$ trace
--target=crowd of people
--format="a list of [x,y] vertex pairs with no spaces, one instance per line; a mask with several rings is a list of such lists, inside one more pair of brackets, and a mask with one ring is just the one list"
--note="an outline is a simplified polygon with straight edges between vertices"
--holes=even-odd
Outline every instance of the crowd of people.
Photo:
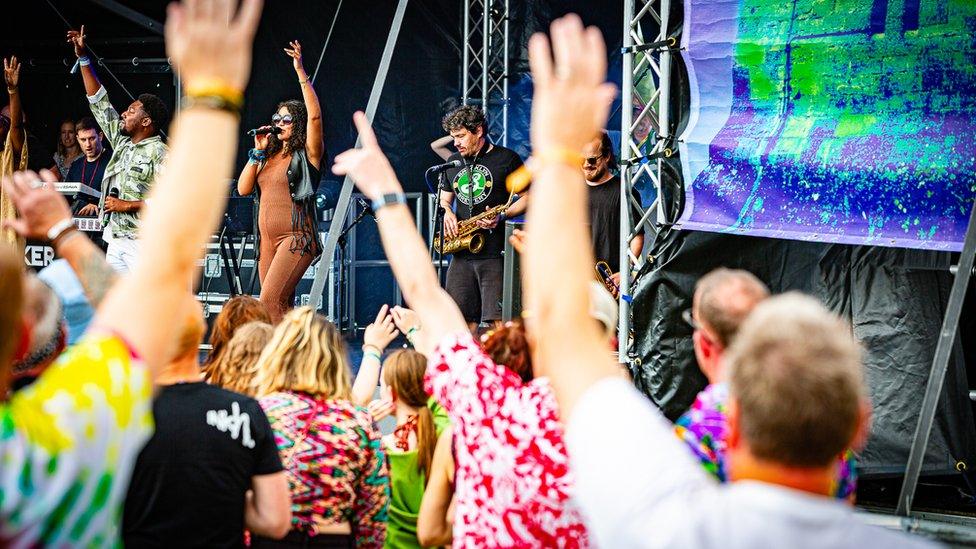
[[[73,133],[92,138],[59,148],[60,162],[99,164],[98,132],[113,146],[104,170],[121,194],[104,198],[98,209],[113,208],[108,256],[72,224],[72,206],[54,189],[55,171],[16,171],[3,179],[3,196],[15,210],[3,226],[20,237],[48,241],[74,279],[28,275],[15,245],[0,245],[0,487],[0,543],[7,546],[390,547],[759,547],[925,547],[927,540],[869,526],[854,515],[854,456],[867,440],[870,422],[859,348],[848,326],[811,298],[795,294],[774,296],[750,273],[723,268],[701,279],[687,314],[697,358],[710,383],[686,415],[673,425],[636,389],[610,352],[616,317],[614,298],[593,276],[594,254],[586,183],[613,185],[604,127],[615,90],[606,80],[606,49],[600,33],[569,14],[528,43],[534,87],[531,134],[532,207],[512,243],[522,256],[524,318],[472,333],[469,321],[494,320],[493,303],[479,277],[493,268],[468,257],[442,289],[400,184],[363,113],[353,116],[362,146],[339,154],[331,170],[348,176],[373,203],[383,247],[408,306],[383,306],[365,332],[361,363],[354,379],[346,343],[335,325],[309,307],[282,307],[290,274],[318,253],[317,244],[305,242],[308,219],[275,210],[305,211],[302,193],[274,197],[285,188],[302,189],[322,166],[321,142],[311,136],[321,116],[295,42],[289,48],[305,101],[283,103],[275,113],[280,131],[263,137],[240,179],[245,191],[261,191],[266,277],[283,280],[272,300],[239,296],[226,303],[210,334],[211,353],[202,362],[197,350],[206,332],[200,306],[187,288],[197,257],[223,211],[262,1],[183,0],[168,7],[165,46],[186,87],[185,107],[174,117],[167,152],[158,139],[167,115],[144,96],[119,117],[87,62],[80,62],[96,123],[79,122]],[[461,117],[446,126],[460,149],[483,148],[483,127]],[[71,334],[62,297],[80,292],[95,313]],[[23,127],[7,121],[6,144],[24,156]],[[457,176],[473,210],[475,175]],[[501,148],[489,145],[483,154],[518,169]],[[453,293],[471,291],[479,299],[468,309]],[[82,59],[84,31],[68,34]],[[389,349],[402,333],[410,348]],[[377,423],[387,418],[395,426],[385,435]]]

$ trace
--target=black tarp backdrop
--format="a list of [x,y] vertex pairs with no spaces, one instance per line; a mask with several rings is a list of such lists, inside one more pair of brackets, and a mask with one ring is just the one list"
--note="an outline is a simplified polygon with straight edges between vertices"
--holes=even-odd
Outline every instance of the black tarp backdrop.
[[[865,348],[866,375],[873,406],[873,434],[858,466],[864,475],[901,474],[904,470],[951,285],[950,254],[860,246],[829,245],[733,235],[675,231],[657,259],[657,268],[638,282],[633,305],[636,351],[640,361],[636,383],[672,419],[683,412],[706,383],[694,360],[689,327],[680,321],[680,312],[690,306],[694,283],[702,275],[719,266],[747,269],[768,284],[774,293],[794,290],[812,294],[852,324],[854,332]],[[924,471],[932,475],[954,472],[959,461],[971,468],[976,457],[976,440],[963,345],[973,344],[971,305],[966,311],[949,370],[926,455]]]

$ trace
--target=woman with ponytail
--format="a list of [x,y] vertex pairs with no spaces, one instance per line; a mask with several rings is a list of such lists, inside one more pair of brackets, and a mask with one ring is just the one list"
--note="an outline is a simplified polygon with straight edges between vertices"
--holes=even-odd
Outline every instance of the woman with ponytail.
[[433,413],[428,405],[429,398],[424,389],[423,381],[426,368],[426,358],[414,350],[399,350],[394,352],[384,361],[381,382],[381,401],[371,406],[377,416],[383,414],[377,410],[391,410],[397,424],[394,432],[383,437],[383,445],[386,452],[390,472],[391,492],[386,547],[405,548],[421,548],[417,535],[417,520],[425,487],[429,478],[439,431]]

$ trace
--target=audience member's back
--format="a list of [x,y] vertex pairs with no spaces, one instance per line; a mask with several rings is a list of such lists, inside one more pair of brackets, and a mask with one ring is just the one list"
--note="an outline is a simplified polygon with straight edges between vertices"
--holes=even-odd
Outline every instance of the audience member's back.
[[[647,402],[628,389],[625,393],[607,382],[593,389],[574,413],[570,428],[574,463],[581,487],[580,501],[592,523],[600,525],[596,542],[609,546],[678,547],[901,547],[925,543],[921,540],[872,527],[857,519],[848,506],[829,497],[836,459],[868,427],[859,349],[847,326],[811,298],[790,294],[765,300],[744,323],[727,356],[731,387],[727,435],[730,484],[716,486],[670,433],[670,425]],[[627,442],[615,453],[646,456],[641,469],[624,468],[597,458],[600,446],[612,440]],[[594,416],[601,400],[616,405],[615,414],[623,414],[642,427],[632,436],[622,434],[623,428],[633,433],[631,426],[607,429],[605,420]],[[598,427],[605,433],[592,437],[595,432]],[[592,474],[598,463],[602,473]]]
[[196,348],[203,330],[202,322],[190,322],[181,341],[180,357],[159,377],[160,389],[152,406],[157,430],[139,456],[135,467],[124,510],[124,539],[126,547],[242,547],[245,524],[245,494],[256,476],[281,473],[282,467],[267,418],[255,399],[202,382],[196,358]]

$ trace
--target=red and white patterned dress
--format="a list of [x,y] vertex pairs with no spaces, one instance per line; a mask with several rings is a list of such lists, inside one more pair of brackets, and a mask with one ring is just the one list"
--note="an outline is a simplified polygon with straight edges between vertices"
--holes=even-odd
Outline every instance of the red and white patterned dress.
[[449,335],[437,345],[429,363],[425,379],[426,389],[448,412],[455,427],[456,455],[456,512],[453,535],[454,547],[587,547],[587,535],[580,513],[569,497],[573,484],[556,402],[548,381],[541,377],[524,384],[514,372],[492,362],[469,333]]

